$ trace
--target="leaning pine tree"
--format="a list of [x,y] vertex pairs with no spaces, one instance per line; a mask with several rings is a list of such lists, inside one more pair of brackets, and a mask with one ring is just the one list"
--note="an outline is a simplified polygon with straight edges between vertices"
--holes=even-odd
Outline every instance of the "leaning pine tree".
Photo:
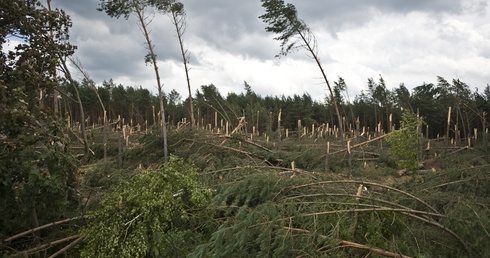
[[281,50],[279,56],[283,55],[284,56],[300,48],[305,48],[315,61],[321,72],[330,94],[330,98],[334,106],[338,120],[339,128],[342,140],[342,145],[344,145],[344,133],[341,115],[332,89],[327,78],[324,70],[318,57],[317,43],[315,37],[307,25],[303,21],[298,18],[296,7],[292,4],[285,4],[283,0],[261,0],[262,4],[266,11],[266,13],[258,17],[270,26],[266,27],[266,32],[272,32],[280,35],[273,39],[281,41]]

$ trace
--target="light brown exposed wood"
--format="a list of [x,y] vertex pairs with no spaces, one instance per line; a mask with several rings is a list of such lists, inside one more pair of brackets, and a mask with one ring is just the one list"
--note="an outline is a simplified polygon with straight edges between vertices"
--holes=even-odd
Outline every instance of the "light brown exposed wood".
[[[350,146],[350,150],[366,145],[372,142],[374,142],[382,139],[386,137],[387,134],[385,134],[380,136],[364,142]],[[331,153],[332,155],[348,151],[348,148],[345,148],[338,151]]]

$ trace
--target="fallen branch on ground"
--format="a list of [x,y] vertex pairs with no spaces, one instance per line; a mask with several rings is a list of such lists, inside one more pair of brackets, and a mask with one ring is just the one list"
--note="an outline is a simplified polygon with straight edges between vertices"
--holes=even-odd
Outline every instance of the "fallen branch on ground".
[[4,240],[6,242],[11,242],[11,241],[26,235],[36,232],[49,227],[57,225],[66,223],[71,221],[81,219],[85,217],[81,216],[80,217],[76,217],[63,220],[54,222],[47,224],[19,233]]

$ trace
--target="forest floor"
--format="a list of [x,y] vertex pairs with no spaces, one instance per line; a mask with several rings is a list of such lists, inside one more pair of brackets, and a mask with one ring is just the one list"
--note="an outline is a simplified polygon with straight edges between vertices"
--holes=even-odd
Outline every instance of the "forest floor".
[[[301,232],[293,240],[303,243],[302,251],[314,256],[336,257],[355,256],[380,256],[395,257],[399,254],[422,257],[451,256],[455,254],[459,257],[489,257],[490,225],[490,156],[487,147],[453,147],[455,151],[445,157],[441,155],[442,143],[434,141],[432,149],[424,151],[425,161],[424,173],[407,173],[401,175],[387,143],[382,140],[365,145],[353,151],[351,157],[341,148],[341,144],[333,139],[291,138],[276,142],[263,137],[256,137],[252,140],[241,135],[224,136],[205,131],[184,129],[169,133],[169,152],[192,164],[198,169],[202,182],[215,192],[212,203],[206,211],[210,217],[221,216],[212,220],[223,221],[215,225],[203,246],[215,246],[207,251],[209,256],[219,249],[213,239],[230,231],[252,246],[262,234],[251,227],[248,232],[243,232],[244,225],[266,223],[280,224],[285,232]],[[108,157],[104,160],[102,143],[99,136],[95,135],[93,148],[96,154],[90,164],[79,167],[81,192],[83,196],[84,210],[95,209],[112,187],[145,169],[158,167],[163,161],[163,142],[159,134],[133,136],[126,147],[118,150],[116,136],[110,136],[107,152]],[[312,245],[320,245],[304,235],[327,237],[333,234],[342,248],[316,248],[306,251]],[[270,210],[282,210],[282,214],[276,214],[273,222],[259,219],[257,213],[266,219]],[[293,226],[283,225],[281,221],[295,217],[304,217]],[[296,251],[278,249],[267,251],[287,255]],[[326,146],[329,140],[331,148],[327,166],[326,159]],[[270,234],[282,234],[280,229],[268,228]],[[237,207],[247,207],[247,213],[236,213]],[[352,212],[360,215],[357,219],[342,214]],[[324,223],[320,223],[315,219],[318,215],[324,217]],[[225,241],[219,244],[231,248],[233,244]],[[337,228],[330,225],[342,225],[341,230]],[[190,256],[195,252],[187,249]],[[311,231],[313,227],[318,229],[315,233]],[[291,204],[297,208],[289,210]],[[241,255],[235,249],[234,254]]]

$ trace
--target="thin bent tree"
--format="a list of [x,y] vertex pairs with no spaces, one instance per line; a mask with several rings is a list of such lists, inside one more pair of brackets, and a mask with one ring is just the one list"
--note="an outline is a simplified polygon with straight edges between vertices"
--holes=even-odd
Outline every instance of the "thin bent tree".
[[160,106],[161,124],[164,143],[164,161],[168,162],[168,155],[167,132],[163,100],[163,92],[162,88],[163,84],[161,82],[154,46],[151,40],[148,28],[149,23],[151,22],[145,14],[145,9],[148,7],[155,7],[159,10],[168,12],[171,5],[176,1],[170,0],[101,0],[99,11],[105,11],[108,16],[118,18],[122,16],[127,20],[131,14],[134,14],[137,18],[140,29],[145,39],[149,53],[145,57],[145,62],[153,65],[157,84],[159,101]]
[[81,160],[82,164],[88,163],[90,156],[91,151],[90,148],[90,144],[88,140],[86,129],[86,122],[84,109],[82,101],[80,95],[80,91],[79,84],[73,78],[69,69],[66,59],[70,58],[59,53],[59,68],[65,76],[65,80],[67,81],[70,86],[72,86],[75,92],[76,103],[78,104],[80,115],[80,127],[82,138],[81,140],[84,146],[84,154]]
[[78,58],[69,57],[68,59],[69,59],[71,63],[87,81],[89,85],[89,87],[93,90],[96,95],[99,102],[103,111],[103,157],[105,161],[107,158],[107,111],[94,83],[90,78],[88,74],[84,69],[81,62]]
[[281,41],[281,49],[280,54],[276,56],[284,56],[301,48],[305,48],[315,61],[320,70],[324,80],[328,88],[330,94],[330,98],[334,106],[338,120],[339,128],[342,140],[342,146],[344,145],[345,141],[343,122],[335,96],[318,57],[317,43],[315,37],[307,25],[303,21],[298,18],[297,11],[294,5],[290,4],[285,4],[283,0],[261,0],[262,4],[266,11],[266,13],[258,17],[270,26],[266,27],[266,32],[271,32],[280,35],[274,38],[276,40]]
[[182,60],[184,65],[189,96],[189,108],[191,123],[191,130],[195,125],[194,110],[193,105],[193,101],[190,82],[189,71],[190,70],[188,66],[190,57],[187,49],[184,48],[183,36],[185,33],[187,28],[186,17],[186,13],[184,9],[184,5],[179,2],[175,2],[177,3],[172,4],[170,9],[172,22],[174,24],[178,39],[182,56]]

